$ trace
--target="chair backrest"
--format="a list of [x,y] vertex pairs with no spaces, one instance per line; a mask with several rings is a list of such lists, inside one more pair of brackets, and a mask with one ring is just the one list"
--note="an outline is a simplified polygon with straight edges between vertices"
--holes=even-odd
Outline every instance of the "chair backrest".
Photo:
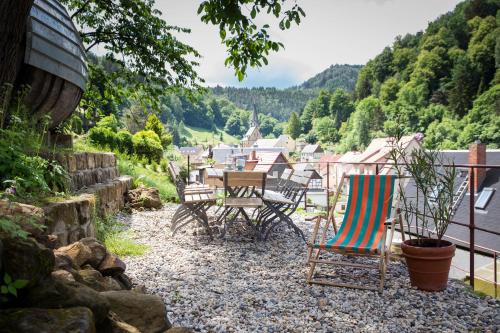
[[224,171],[224,177],[223,175],[224,182],[224,186],[226,197],[229,192],[229,196],[232,196],[231,192],[234,192],[235,188],[237,190],[241,188],[249,188],[251,192],[256,188],[261,188],[263,194],[265,190],[266,174],[265,172],[250,172],[228,171]]
[[186,185],[180,174],[180,169],[176,164],[171,161],[168,164],[168,170],[176,187],[176,190],[181,202],[184,202],[184,193]]
[[291,177],[293,173],[293,169],[287,168],[282,172],[276,190],[280,192],[281,190],[285,188]]
[[384,223],[391,214],[391,210],[396,176],[392,175],[353,175],[349,176],[350,183],[348,200],[346,209],[342,223],[332,245],[347,248],[379,249],[381,247],[382,235],[384,231]]

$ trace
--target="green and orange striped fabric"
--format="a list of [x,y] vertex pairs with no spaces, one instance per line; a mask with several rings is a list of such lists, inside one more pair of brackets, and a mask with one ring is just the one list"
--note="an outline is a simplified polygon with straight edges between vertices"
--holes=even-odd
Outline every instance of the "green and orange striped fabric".
[[384,231],[384,223],[391,213],[392,201],[396,176],[388,175],[351,175],[347,208],[340,228],[334,238],[325,243],[314,244],[316,248],[328,248],[363,253],[379,253],[382,245],[382,238]]

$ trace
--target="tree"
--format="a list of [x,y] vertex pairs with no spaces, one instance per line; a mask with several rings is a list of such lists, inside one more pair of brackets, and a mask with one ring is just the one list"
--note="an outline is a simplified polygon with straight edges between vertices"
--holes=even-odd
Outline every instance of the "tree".
[[163,125],[157,116],[153,114],[152,114],[148,116],[144,129],[146,131],[150,130],[156,133],[160,139],[162,137],[165,131]]
[[287,125],[287,132],[294,140],[298,138],[300,136],[301,132],[301,123],[299,118],[297,114],[294,111],[291,116]]
[[[279,26],[282,31],[290,28],[292,23],[300,24],[301,17],[305,17],[305,12],[296,3],[290,9],[284,9],[287,0],[261,1],[263,0],[206,0],[201,3],[198,10],[198,14],[201,14],[201,20],[206,23],[210,23],[219,27],[220,38],[227,48],[228,55],[224,64],[232,66],[235,70],[235,74],[241,82],[244,77],[248,66],[253,67],[260,67],[264,64],[267,65],[268,61],[266,57],[270,51],[277,51],[285,46],[282,43],[271,40],[268,33],[269,25],[265,24],[258,27],[255,21],[258,14],[262,12],[266,12],[280,19]],[[249,11],[250,16],[244,11]]]
[[26,23],[29,12],[34,0],[2,0],[0,4],[0,89],[6,83],[14,84],[20,70],[23,59],[22,55],[24,51],[24,46],[22,42],[25,37],[26,27]]
[[477,90],[477,83],[475,70],[466,56],[462,56],[453,67],[448,100],[450,110],[461,117],[464,116],[471,107]]
[[335,129],[339,129],[342,123],[347,120],[350,115],[354,110],[354,106],[351,99],[351,95],[342,89],[337,89],[332,95],[330,101],[329,107],[330,113],[334,120],[334,125]]
[[324,117],[313,120],[313,128],[312,132],[314,132],[318,140],[324,143],[331,143],[336,142],[338,138],[337,135],[338,133],[336,129],[334,120],[329,117]]

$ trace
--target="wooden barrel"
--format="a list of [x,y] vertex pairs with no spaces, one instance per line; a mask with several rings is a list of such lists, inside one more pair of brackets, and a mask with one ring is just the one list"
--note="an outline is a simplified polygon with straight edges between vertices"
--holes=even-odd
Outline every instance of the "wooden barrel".
[[26,47],[24,57],[24,62],[18,82],[31,87],[24,100],[26,105],[36,117],[50,115],[51,120],[49,126],[50,131],[54,129],[70,116],[78,105],[85,87],[87,76],[87,69],[85,53],[79,34],[65,8],[57,0],[35,0],[27,22]]

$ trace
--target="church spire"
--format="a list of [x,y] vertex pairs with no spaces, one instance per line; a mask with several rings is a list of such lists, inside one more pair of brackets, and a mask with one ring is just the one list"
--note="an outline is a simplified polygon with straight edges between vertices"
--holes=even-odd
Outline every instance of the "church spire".
[[252,120],[250,124],[250,127],[259,127],[258,118],[256,109],[255,104],[253,108]]

